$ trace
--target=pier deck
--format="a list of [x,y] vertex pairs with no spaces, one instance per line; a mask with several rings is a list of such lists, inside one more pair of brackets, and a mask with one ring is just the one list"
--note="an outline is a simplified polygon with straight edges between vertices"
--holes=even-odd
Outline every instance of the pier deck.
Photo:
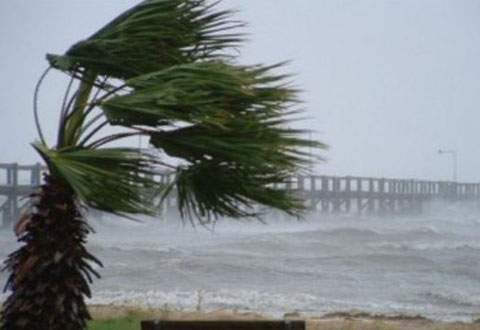
[[[313,211],[320,211],[326,213],[346,213],[369,214],[402,214],[421,213],[426,202],[437,200],[448,202],[475,202],[480,204],[480,183],[462,183],[443,181],[433,181],[359,177],[343,177],[310,175],[304,176],[294,175],[289,182],[275,187],[293,190],[300,198],[304,199],[307,206]],[[26,206],[26,197],[34,188],[40,184],[42,173],[45,169],[40,163],[34,165],[0,164],[0,226],[10,226]],[[163,209],[164,213],[176,208],[176,200],[173,193],[170,198],[166,200]],[[174,176],[166,174],[159,179],[165,181],[171,181]]]

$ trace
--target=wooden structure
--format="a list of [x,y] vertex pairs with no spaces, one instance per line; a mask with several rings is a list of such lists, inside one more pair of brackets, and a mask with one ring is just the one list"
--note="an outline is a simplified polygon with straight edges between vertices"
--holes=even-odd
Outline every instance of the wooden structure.
[[299,176],[292,179],[292,189],[296,190],[301,198],[305,200],[312,211],[318,211],[336,213],[376,214],[380,215],[391,214],[421,213],[426,202],[434,201],[457,202],[474,202],[480,204],[480,183],[461,183],[445,181],[435,181],[392,179],[381,178],[314,176]]
[[[327,213],[348,213],[385,215],[390,214],[408,214],[421,212],[426,202],[437,200],[449,202],[474,202],[480,204],[480,184],[474,183],[462,183],[443,181],[408,180],[379,178],[322,176],[311,175],[309,176],[293,176],[288,183],[274,186],[277,188],[293,190],[306,204],[313,211],[319,211]],[[40,184],[41,174],[44,169],[40,164],[26,166],[14,164],[0,164],[0,225],[9,227],[26,205],[25,199],[34,187]],[[177,209],[175,191],[165,200],[159,212],[166,213]],[[174,176],[170,174],[159,174],[158,180],[165,183],[172,182]]]
[[32,189],[40,184],[42,172],[44,169],[40,163],[33,165],[19,165],[15,163],[9,164],[0,163],[0,225],[5,226],[10,226],[13,221],[18,218],[21,212],[26,206],[26,197],[31,193]]
[[255,321],[224,320],[218,321],[164,321],[161,320],[157,321],[141,321],[141,330],[305,330],[305,321],[289,320],[277,320],[269,321],[265,320]]

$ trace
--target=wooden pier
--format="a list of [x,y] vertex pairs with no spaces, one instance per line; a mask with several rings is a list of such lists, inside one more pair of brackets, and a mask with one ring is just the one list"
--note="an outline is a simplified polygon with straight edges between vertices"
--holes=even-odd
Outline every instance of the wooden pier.
[[17,163],[5,164],[0,163],[0,225],[4,227],[6,226],[10,226],[14,220],[18,218],[21,212],[26,206],[27,196],[32,192],[33,188],[39,185],[41,181],[41,174],[44,169],[40,163],[33,165],[18,165]]
[[[480,205],[480,183],[462,183],[443,181],[433,181],[354,177],[341,177],[309,175],[307,176],[292,176],[290,182],[282,185],[277,185],[276,188],[284,188],[293,190],[300,198],[304,199],[307,206],[313,211],[328,213],[350,213],[376,215],[421,213],[426,203],[435,200],[450,202],[473,202]],[[40,184],[42,173],[45,169],[41,164],[30,165],[6,164],[0,164],[0,226],[9,227],[27,205],[26,198],[33,188]],[[174,192],[164,203],[162,207],[162,212],[168,212],[176,209],[176,200]],[[173,181],[173,175],[160,175],[159,181],[167,182]]]
[[297,191],[300,197],[304,199],[312,211],[319,211],[329,213],[348,213],[385,215],[386,214],[404,214],[421,213],[425,204],[431,201],[458,202],[472,202],[480,204],[480,183],[461,183],[445,181],[433,181],[378,178],[317,176],[296,176],[292,181],[293,189]]

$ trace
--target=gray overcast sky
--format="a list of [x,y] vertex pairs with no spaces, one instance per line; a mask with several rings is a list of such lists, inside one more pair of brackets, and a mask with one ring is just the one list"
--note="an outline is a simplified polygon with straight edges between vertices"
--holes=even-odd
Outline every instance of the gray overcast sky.
[[[480,19],[480,0],[224,0],[221,6],[240,10],[238,18],[247,22],[251,41],[243,48],[242,57],[245,63],[269,63],[290,59],[289,71],[297,73],[296,84],[304,90],[305,106],[309,119],[301,124],[318,132],[312,136],[329,144],[332,148],[323,155],[329,160],[316,168],[319,173],[337,175],[352,175],[431,179],[451,179],[451,156],[436,154],[439,148],[456,149],[459,157],[459,180],[480,182]],[[32,113],[32,97],[35,82],[46,67],[45,53],[62,53],[73,43],[88,36],[137,1],[103,0],[0,0],[0,162],[34,163],[39,159],[28,144],[36,138]],[[41,94],[40,105],[43,124],[50,137],[54,137],[59,104],[65,81],[58,75],[53,75],[47,82]]]

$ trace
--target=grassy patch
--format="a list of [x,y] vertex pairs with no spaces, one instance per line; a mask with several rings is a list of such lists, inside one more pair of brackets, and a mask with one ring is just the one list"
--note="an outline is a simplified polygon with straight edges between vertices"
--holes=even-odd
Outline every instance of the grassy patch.
[[105,319],[93,320],[89,323],[88,330],[140,330],[140,323],[142,318],[134,316],[126,316],[128,317],[119,318]]

